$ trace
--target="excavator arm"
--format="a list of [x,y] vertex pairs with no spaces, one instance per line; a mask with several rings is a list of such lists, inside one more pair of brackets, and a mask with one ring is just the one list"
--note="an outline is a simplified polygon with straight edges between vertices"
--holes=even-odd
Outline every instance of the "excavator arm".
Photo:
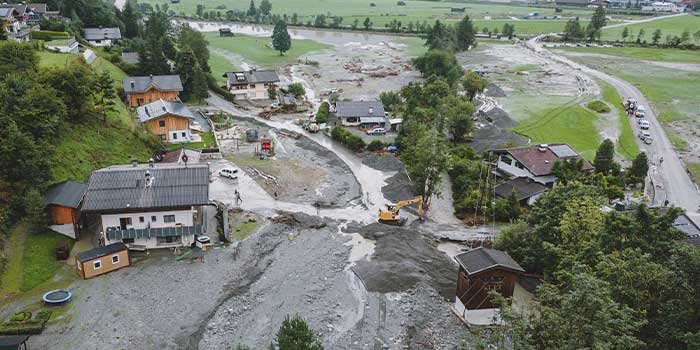
[[398,202],[394,205],[387,204],[387,208],[379,211],[379,222],[387,224],[396,225],[403,225],[406,219],[399,216],[400,209],[406,206],[414,204],[418,205],[417,211],[420,219],[423,220],[424,209],[423,206],[423,200],[422,196],[418,196],[418,197],[411,199]]

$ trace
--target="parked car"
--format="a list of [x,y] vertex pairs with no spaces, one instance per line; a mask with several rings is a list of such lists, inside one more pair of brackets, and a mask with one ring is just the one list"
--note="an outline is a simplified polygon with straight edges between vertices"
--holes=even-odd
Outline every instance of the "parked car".
[[638,118],[643,118],[645,117],[645,113],[642,111],[637,110],[635,113],[635,116]]
[[644,142],[646,144],[651,144],[653,140],[650,133],[645,131],[640,131],[638,134],[638,138]]
[[645,113],[645,107],[642,105],[638,105],[637,107],[637,111],[643,113]]
[[644,120],[640,121],[639,125],[642,130],[648,130],[651,126],[651,125],[648,120]]
[[219,176],[231,179],[237,179],[238,175],[238,169],[232,168],[225,168],[219,171]]
[[641,118],[643,119],[638,119],[637,122],[639,126],[642,122],[646,122],[648,120]]
[[376,135],[384,135],[386,134],[386,130],[385,129],[380,127],[381,128],[375,128],[367,131],[366,134],[369,135],[373,136]]

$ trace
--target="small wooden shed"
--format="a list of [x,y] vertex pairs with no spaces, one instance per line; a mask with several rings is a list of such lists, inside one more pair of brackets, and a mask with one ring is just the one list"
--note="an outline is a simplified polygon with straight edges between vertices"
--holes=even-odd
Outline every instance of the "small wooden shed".
[[68,180],[51,186],[44,194],[44,198],[48,209],[51,225],[73,225],[76,240],[79,238],[79,226],[81,218],[81,210],[82,204],[87,188],[86,184],[76,181]]
[[460,267],[457,281],[456,300],[460,307],[468,310],[497,308],[490,299],[488,293],[493,290],[507,298],[513,296],[515,287],[521,275],[525,273],[524,269],[514,260],[503,251],[481,247],[454,256]]
[[76,254],[76,266],[78,274],[84,279],[88,279],[94,277],[125,267],[130,266],[130,260],[127,246],[123,243],[119,242],[81,252]]

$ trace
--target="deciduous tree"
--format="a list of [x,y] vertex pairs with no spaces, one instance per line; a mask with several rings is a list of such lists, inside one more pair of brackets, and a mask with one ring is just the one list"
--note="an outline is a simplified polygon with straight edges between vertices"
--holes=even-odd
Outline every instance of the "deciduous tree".
[[270,14],[272,7],[270,0],[262,0],[260,4],[259,11],[260,9],[261,14],[265,15],[266,16]]
[[430,50],[422,56],[413,59],[413,64],[421,73],[425,77],[435,76],[445,78],[450,85],[454,84],[456,82],[461,78],[463,71],[461,67],[458,63],[455,56],[451,52],[440,50]]

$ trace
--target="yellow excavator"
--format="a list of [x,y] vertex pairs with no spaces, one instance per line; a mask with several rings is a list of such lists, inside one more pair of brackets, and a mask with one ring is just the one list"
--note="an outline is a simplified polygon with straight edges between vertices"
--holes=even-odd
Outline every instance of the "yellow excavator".
[[407,219],[399,215],[400,209],[405,206],[415,204],[418,206],[417,210],[418,212],[419,220],[423,221],[424,217],[423,200],[423,196],[419,196],[412,199],[401,201],[395,204],[386,204],[386,209],[381,209],[380,208],[378,222],[386,224],[399,226],[404,225]]

